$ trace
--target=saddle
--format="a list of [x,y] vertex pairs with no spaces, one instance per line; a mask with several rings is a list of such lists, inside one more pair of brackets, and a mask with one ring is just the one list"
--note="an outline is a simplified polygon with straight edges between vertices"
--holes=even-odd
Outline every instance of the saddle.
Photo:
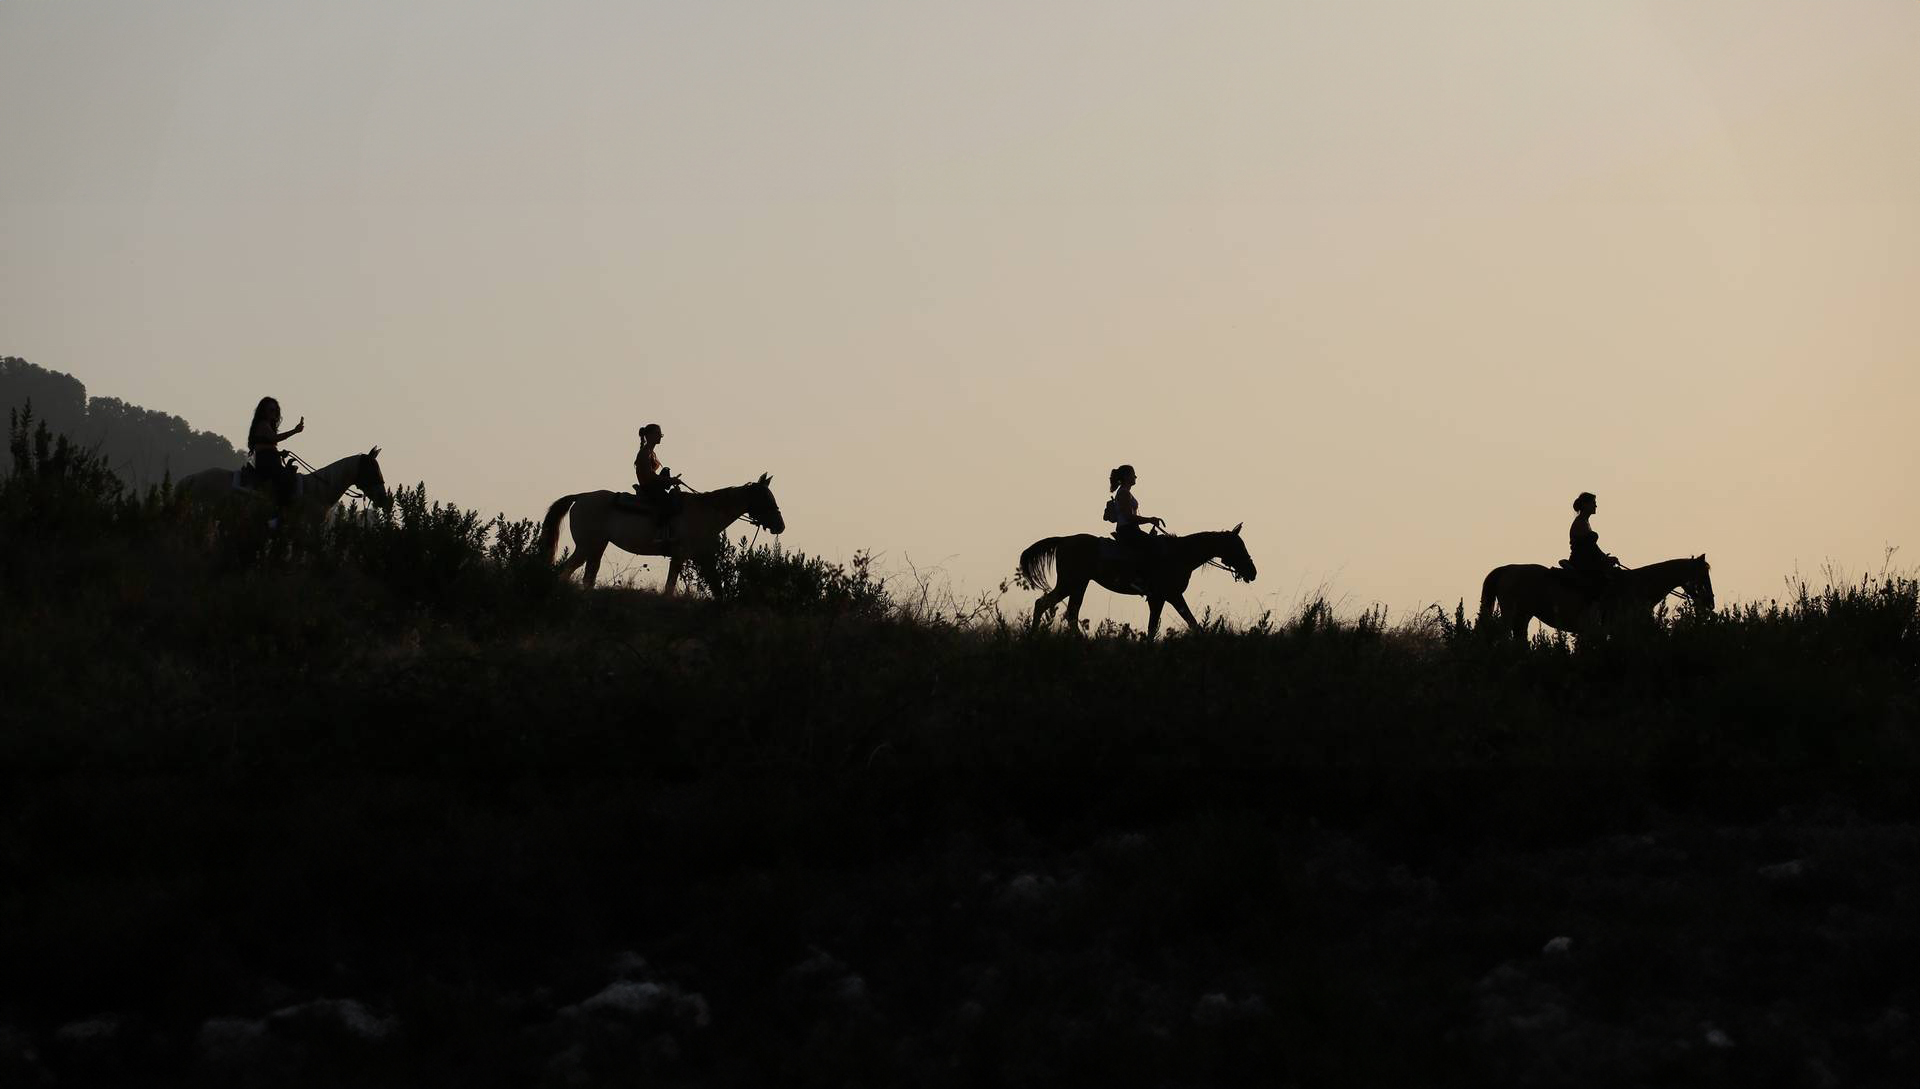
[[637,491],[615,493],[610,505],[614,509],[645,517],[653,521],[653,535],[655,545],[665,548],[673,547],[676,535],[671,520],[681,507],[682,497],[675,492],[655,493],[642,493]]
[[615,493],[612,502],[613,508],[651,517],[670,517],[679,511],[678,497],[671,493],[653,494],[630,491],[623,493]]
[[[263,497],[270,497],[273,484],[272,480],[261,473],[251,465],[244,464],[232,472],[231,485],[233,490]],[[299,473],[294,479],[292,494],[296,497],[303,493],[307,476]]]
[[1549,569],[1550,573],[1566,587],[1590,599],[1596,599],[1606,594],[1615,583],[1621,568],[1576,568],[1569,559],[1560,559],[1556,567]]
[[1132,576],[1130,580],[1136,591],[1146,592],[1145,574],[1141,569],[1142,562],[1158,558],[1164,554],[1167,538],[1156,535],[1143,535],[1139,543],[1131,543],[1112,537],[1101,540],[1098,558],[1103,563],[1128,568]]

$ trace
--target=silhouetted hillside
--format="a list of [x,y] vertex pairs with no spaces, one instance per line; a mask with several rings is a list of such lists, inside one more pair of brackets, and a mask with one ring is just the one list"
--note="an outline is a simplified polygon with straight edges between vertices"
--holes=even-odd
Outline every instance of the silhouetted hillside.
[[19,357],[0,357],[0,416],[31,403],[36,417],[45,421],[54,432],[65,434],[84,446],[97,447],[112,470],[130,485],[141,486],[156,484],[168,471],[177,477],[212,466],[236,466],[245,456],[226,438],[213,432],[196,430],[183,418],[131,404],[114,397],[88,397],[85,385],[73,376],[44,368]]
[[1664,621],[1592,646],[1481,639],[1467,615],[1399,628],[1337,618],[1323,604],[1240,631],[1218,625],[1161,641],[1029,632],[990,603],[961,620],[900,601],[866,569],[742,543],[695,599],[559,582],[539,550],[535,522],[492,519],[398,488],[393,506],[270,537],[257,519],[209,525],[155,493],[128,495],[84,449],[14,427],[0,510],[0,1085],[660,1086],[1879,1085],[1920,1084],[1913,1028],[1920,952],[1920,582],[1898,574]]

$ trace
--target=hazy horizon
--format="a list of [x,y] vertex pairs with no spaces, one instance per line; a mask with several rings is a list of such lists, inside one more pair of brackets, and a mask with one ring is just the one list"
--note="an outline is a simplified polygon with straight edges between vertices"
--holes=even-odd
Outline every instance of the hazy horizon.
[[[1793,570],[1877,571],[1886,548],[1920,540],[1912,421],[1920,372],[1920,7],[1909,3],[1357,3],[968,5],[512,4],[8,4],[0,12],[0,148],[0,350],[238,440],[255,400],[271,393],[310,430],[291,444],[317,463],[380,443],[389,477],[467,506],[532,518],[561,493],[629,484],[637,427],[663,424],[663,461],[705,488],[772,473],[794,548],[843,560],[858,548],[949,573],[962,591],[993,588],[1039,536],[1096,531],[1108,468],[1135,464],[1143,510],[1188,531],[1241,523],[1262,577],[1249,588],[1203,570],[1193,600],[1245,617],[1317,589],[1399,614],[1473,595],[1490,566],[1558,559],[1577,491],[1599,493],[1601,545],[1631,564],[1706,552],[1721,599],[1773,597]],[[1084,615],[1136,620],[1145,607],[1095,590]]]

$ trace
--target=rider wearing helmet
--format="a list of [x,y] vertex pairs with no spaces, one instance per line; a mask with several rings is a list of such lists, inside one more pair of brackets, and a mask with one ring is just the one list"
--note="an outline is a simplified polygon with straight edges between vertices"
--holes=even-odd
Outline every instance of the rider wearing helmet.
[[279,442],[304,432],[304,417],[290,430],[283,432],[278,430],[282,418],[279,404],[274,397],[263,397],[257,405],[248,433],[247,443],[255,474],[266,482],[277,505],[284,506],[292,500],[297,473],[285,460],[285,456],[278,448]]
[[660,513],[660,534],[664,541],[671,541],[673,531],[670,520],[678,507],[677,496],[673,489],[680,483],[661,463],[656,452],[665,435],[658,423],[650,423],[638,430],[641,445],[635,460],[636,483],[633,487],[644,503]]
[[643,498],[658,499],[664,497],[671,483],[672,477],[662,466],[656,452],[658,446],[664,439],[664,431],[658,423],[648,423],[637,432],[642,443],[635,459],[636,484],[635,489]]

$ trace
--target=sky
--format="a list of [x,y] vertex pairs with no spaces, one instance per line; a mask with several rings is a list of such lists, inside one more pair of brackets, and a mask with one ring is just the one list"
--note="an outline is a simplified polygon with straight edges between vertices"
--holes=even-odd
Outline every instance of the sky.
[[[256,399],[271,394],[309,430],[289,445],[319,463],[380,443],[387,475],[466,506],[533,518],[562,493],[628,486],[639,425],[663,424],[663,461],[702,488],[773,473],[791,547],[841,561],[866,548],[883,569],[994,593],[1022,548],[1041,536],[1099,531],[1108,469],[1135,464],[1142,510],[1188,532],[1241,523],[1261,578],[1248,586],[1203,569],[1189,599],[1240,619],[1317,594],[1401,616],[1473,596],[1489,567],[1562,557],[1574,494],[1596,491],[1601,545],[1630,563],[1706,553],[1721,601],[1774,597],[1791,574],[1861,574],[1920,561],[1920,305],[1920,5],[1910,1],[1330,0],[899,3],[107,2],[0,0],[0,349],[239,440]],[[1137,621],[1145,608],[1095,589],[1083,615]]]

